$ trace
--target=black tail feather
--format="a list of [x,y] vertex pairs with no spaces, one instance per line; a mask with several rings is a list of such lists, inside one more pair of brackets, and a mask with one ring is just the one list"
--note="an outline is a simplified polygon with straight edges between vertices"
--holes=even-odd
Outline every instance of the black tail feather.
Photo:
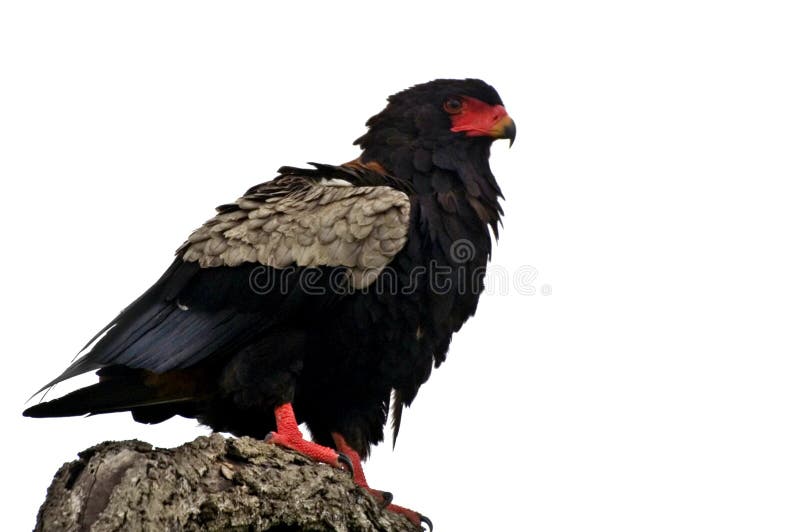
[[64,417],[128,411],[135,408],[176,403],[190,402],[193,398],[185,397],[166,397],[160,396],[152,389],[147,387],[140,382],[126,381],[121,381],[117,379],[111,379],[72,392],[62,397],[34,405],[23,412],[23,416],[36,418],[53,417]]

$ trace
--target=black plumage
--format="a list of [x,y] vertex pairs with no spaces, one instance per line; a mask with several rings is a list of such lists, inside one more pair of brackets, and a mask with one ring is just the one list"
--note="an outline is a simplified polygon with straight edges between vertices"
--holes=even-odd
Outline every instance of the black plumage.
[[[339,166],[315,164],[313,169],[282,167],[276,180],[251,188],[240,202],[218,208],[217,236],[235,243],[212,239],[209,228],[193,249],[189,240],[163,276],[104,329],[95,344],[50,385],[87,371],[97,370],[100,383],[25,410],[26,416],[43,417],[130,411],[138,422],[157,423],[175,415],[193,417],[216,430],[262,438],[275,429],[274,408],[290,401],[299,421],[306,423],[315,441],[332,447],[332,433],[340,433],[362,457],[381,439],[394,393],[393,415],[396,436],[403,406],[409,405],[434,368],[444,361],[452,336],[475,311],[483,284],[483,275],[502,213],[500,189],[487,163],[492,140],[515,135],[496,90],[480,80],[437,80],[408,89],[389,98],[388,107],[368,121],[368,132],[356,141],[364,151],[356,161]],[[350,208],[325,234],[339,237],[322,249],[323,229],[306,228],[308,209],[318,209],[326,200],[307,200],[345,182],[364,193],[355,200],[367,215]],[[286,204],[294,219],[275,229],[289,235],[268,250],[269,233],[260,244],[251,237],[282,214]],[[470,116],[449,111],[446,102],[456,97],[481,120],[496,120],[497,125],[453,132],[457,119],[469,124]],[[338,256],[381,263],[374,280],[359,282],[357,263],[335,263]],[[374,256],[366,257],[366,245],[350,251],[354,234],[368,233],[377,237]],[[258,277],[281,278],[281,288],[258,289]],[[271,201],[285,202],[259,220],[260,206]],[[387,209],[383,227],[374,220],[373,209]],[[232,236],[238,223],[256,232]],[[390,234],[402,227],[402,247]],[[307,257],[285,265],[284,257]],[[314,241],[305,249],[297,242]]]

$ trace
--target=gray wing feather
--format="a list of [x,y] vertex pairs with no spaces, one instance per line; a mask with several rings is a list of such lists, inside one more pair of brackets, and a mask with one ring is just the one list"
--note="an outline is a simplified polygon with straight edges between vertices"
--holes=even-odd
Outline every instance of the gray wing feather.
[[410,212],[410,200],[404,192],[385,186],[344,186],[339,183],[316,182],[301,178],[289,176],[276,182],[265,184],[236,201],[235,205],[224,206],[220,213],[191,234],[178,253],[186,262],[198,262],[201,267],[239,266],[243,263],[258,263],[280,269],[295,265],[302,267],[348,267],[353,288],[361,289],[371,284],[406,243]]

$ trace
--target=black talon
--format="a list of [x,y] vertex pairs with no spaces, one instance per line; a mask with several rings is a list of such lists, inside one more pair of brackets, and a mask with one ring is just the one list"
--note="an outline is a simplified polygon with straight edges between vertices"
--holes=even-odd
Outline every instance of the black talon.
[[354,467],[352,462],[350,458],[345,454],[339,451],[338,455],[339,461],[345,464],[347,467],[350,473],[351,477],[355,476],[354,475]]
[[393,493],[384,491],[380,493],[382,493],[383,499],[381,506],[382,509],[384,509],[390,505],[392,503],[393,499]]
[[421,523],[427,524],[428,532],[433,532],[433,525],[431,520],[425,516],[419,513],[419,516]]

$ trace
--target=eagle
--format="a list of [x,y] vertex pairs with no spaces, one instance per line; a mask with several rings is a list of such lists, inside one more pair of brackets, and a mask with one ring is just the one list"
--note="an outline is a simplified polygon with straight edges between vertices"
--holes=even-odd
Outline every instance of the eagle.
[[[368,131],[354,142],[362,151],[358,159],[339,165],[309,163],[309,168],[281,167],[276,178],[253,187],[235,202],[218,207],[216,215],[190,234],[163,275],[86,344],[72,364],[40,391],[85,372],[96,371],[98,383],[28,408],[23,414],[30,417],[60,417],[130,411],[136,422],[156,424],[177,415],[195,419],[214,430],[265,439],[333,466],[351,470],[355,480],[378,500],[418,525],[431,522],[419,513],[390,503],[391,494],[369,488],[360,463],[380,440],[391,414],[395,442],[403,408],[411,404],[422,384],[445,359],[453,335],[476,311],[487,265],[502,217],[501,190],[489,167],[490,147],[495,139],[515,139],[516,129],[495,88],[478,79],[440,79],[413,86],[389,97],[385,108],[366,122]],[[303,438],[297,423],[306,423],[312,441]]]

